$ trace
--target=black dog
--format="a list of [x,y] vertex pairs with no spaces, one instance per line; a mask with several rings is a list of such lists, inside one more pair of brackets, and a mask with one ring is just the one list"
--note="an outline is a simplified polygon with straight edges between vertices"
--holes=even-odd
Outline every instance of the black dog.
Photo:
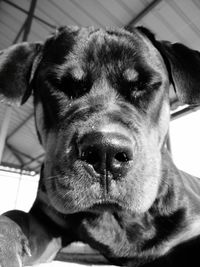
[[1,52],[0,59],[0,91],[3,98],[13,102],[25,102],[33,91],[34,96],[35,118],[39,138],[47,154],[42,169],[37,198],[29,213],[18,211],[10,211],[0,217],[0,265],[4,267],[14,267],[46,261],[54,258],[60,249],[74,241],[81,241],[96,249],[112,262],[119,265],[142,266],[191,266],[191,259],[198,258],[200,246],[200,201],[199,197],[200,181],[176,169],[165,147],[170,115],[169,91],[170,85],[174,86],[178,99],[184,103],[195,104],[200,103],[200,54],[182,45],[156,41],[153,35],[147,29],[141,28],[121,30],[99,30],[91,28],[62,28],[44,43],[24,43],[13,46]]

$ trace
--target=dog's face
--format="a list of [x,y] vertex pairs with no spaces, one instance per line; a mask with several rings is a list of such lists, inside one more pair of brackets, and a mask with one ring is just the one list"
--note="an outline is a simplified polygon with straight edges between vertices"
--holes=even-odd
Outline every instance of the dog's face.
[[46,151],[46,157],[44,165],[44,183],[52,205],[63,213],[71,213],[100,207],[119,208],[139,213],[144,212],[151,206],[157,195],[161,174],[161,149],[168,129],[169,113],[168,93],[169,83],[167,70],[160,54],[154,47],[147,38],[137,31],[132,33],[123,30],[117,31],[95,30],[89,28],[71,31],[65,29],[58,36],[51,39],[45,44],[42,62],[35,77],[34,86],[37,127]]
[[[25,44],[7,50],[0,55],[1,94],[6,98],[15,99],[24,95],[23,100],[31,93],[27,88],[33,88],[34,94],[36,124],[39,136],[46,152],[43,174],[43,183],[50,201],[54,208],[66,214],[83,211],[113,209],[126,210],[133,213],[142,213],[148,210],[158,195],[162,174],[161,153],[168,130],[169,118],[169,84],[173,83],[180,97],[184,102],[195,103],[199,102],[199,95],[196,91],[199,86],[198,81],[191,69],[195,63],[199,63],[195,52],[181,45],[162,44],[154,40],[150,33],[143,29],[127,30],[95,30],[91,28],[63,28],[55,35],[47,40],[44,44],[32,45]],[[27,68],[21,67],[14,72],[11,66],[12,61],[20,63]],[[188,87],[185,72],[194,80]],[[10,97],[7,87],[12,88],[12,93]],[[27,79],[31,80],[31,86],[27,86]],[[14,88],[12,80],[18,80]],[[191,65],[189,71],[184,65]],[[184,54],[187,64],[182,59]],[[181,58],[182,62],[178,61],[176,57]],[[12,76],[8,82],[8,75]]]

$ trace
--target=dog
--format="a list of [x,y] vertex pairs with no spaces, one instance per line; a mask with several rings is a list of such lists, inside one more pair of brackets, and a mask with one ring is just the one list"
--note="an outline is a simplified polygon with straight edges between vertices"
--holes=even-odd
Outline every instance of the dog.
[[45,150],[45,159],[41,169],[41,175],[36,200],[28,213],[16,210],[6,212],[0,216],[0,266],[5,267],[16,267],[36,264],[54,259],[60,249],[76,241],[88,244],[102,254],[113,264],[117,265],[154,267],[167,266],[191,266],[191,262],[197,260],[193,266],[199,265],[200,232],[200,181],[176,168],[166,147],[166,140],[169,128],[170,112],[169,92],[173,87],[179,102],[198,106],[200,102],[200,53],[178,43],[173,44],[166,41],[158,41],[152,32],[143,27],[120,29],[103,29],[71,27],[62,27],[44,42],[16,44],[2,51],[0,55],[0,89],[1,99],[14,103],[24,103],[33,93],[36,127],[39,139]]

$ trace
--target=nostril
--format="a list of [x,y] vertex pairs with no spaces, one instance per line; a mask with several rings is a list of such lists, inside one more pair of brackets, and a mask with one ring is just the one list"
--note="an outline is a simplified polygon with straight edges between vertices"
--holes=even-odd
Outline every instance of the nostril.
[[95,148],[91,147],[87,147],[87,149],[83,150],[81,153],[81,160],[87,162],[89,164],[93,165],[97,164],[100,160],[100,157],[98,152]]
[[109,174],[110,176],[117,177],[125,176],[127,172],[132,164],[133,158],[133,154],[132,145],[131,141],[122,135],[111,133],[106,134],[96,132],[94,133],[89,133],[85,135],[79,140],[78,145],[78,152],[79,160],[81,160],[85,167],[90,169],[92,168],[97,173],[105,176]]
[[124,163],[130,161],[131,159],[127,153],[123,152],[118,152],[115,156],[114,158],[119,162]]

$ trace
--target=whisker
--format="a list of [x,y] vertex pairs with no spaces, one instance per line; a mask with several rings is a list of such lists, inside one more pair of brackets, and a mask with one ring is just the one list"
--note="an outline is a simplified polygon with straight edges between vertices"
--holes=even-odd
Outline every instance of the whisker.
[[60,175],[53,175],[55,176],[50,176],[43,179],[48,180],[59,178],[60,178]]

